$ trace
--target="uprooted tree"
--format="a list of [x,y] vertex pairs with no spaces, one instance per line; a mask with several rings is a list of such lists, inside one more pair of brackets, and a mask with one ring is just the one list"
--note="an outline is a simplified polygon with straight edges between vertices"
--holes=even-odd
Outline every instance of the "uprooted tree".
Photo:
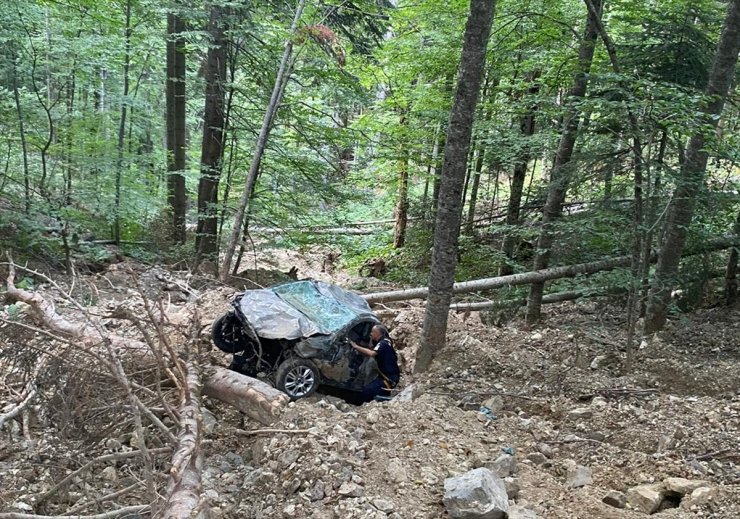
[[[54,421],[62,435],[83,439],[102,434],[127,439],[130,450],[117,449],[118,439],[107,446],[115,452],[87,461],[83,466],[59,479],[34,500],[33,509],[36,513],[53,515],[57,512],[78,516],[102,510],[96,517],[115,517],[148,511],[157,516],[170,518],[207,517],[207,504],[201,496],[200,472],[202,465],[203,413],[201,397],[205,395],[229,404],[260,424],[270,424],[276,421],[289,399],[285,394],[260,381],[207,363],[202,346],[200,318],[195,307],[178,323],[171,322],[163,306],[142,296],[135,312],[130,297],[104,317],[95,315],[62,290],[53,280],[37,272],[27,271],[49,285],[58,295],[58,301],[15,285],[16,267],[11,261],[8,265],[7,298],[16,303],[17,313],[14,320],[4,320],[4,361],[2,382],[6,390],[15,394],[17,403],[0,414],[0,427],[11,422],[23,424],[22,431],[27,441],[33,441],[30,423],[34,421]],[[74,478],[100,464],[123,461],[135,464],[139,480],[136,484],[90,500],[70,500],[69,488]],[[129,320],[138,334],[111,333],[105,326],[117,326]],[[39,517],[31,514],[0,514],[0,518]],[[154,467],[169,466],[166,478]],[[130,505],[114,509],[109,504],[114,501]],[[27,324],[26,313],[40,328]],[[55,308],[62,305],[68,308],[64,315]]]

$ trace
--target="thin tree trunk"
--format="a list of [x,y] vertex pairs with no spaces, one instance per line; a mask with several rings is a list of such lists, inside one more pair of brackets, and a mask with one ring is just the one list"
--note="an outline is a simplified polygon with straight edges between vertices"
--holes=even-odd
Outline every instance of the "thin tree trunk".
[[441,180],[442,161],[444,157],[439,153],[439,149],[443,149],[446,141],[446,133],[442,131],[442,125],[440,122],[438,129],[438,136],[433,147],[432,160],[433,166],[431,172],[431,176],[433,180],[432,187],[432,194],[431,207],[428,214],[434,221],[439,201],[439,196]]
[[273,121],[277,112],[287,80],[291,73],[292,65],[291,59],[293,48],[293,36],[297,29],[305,4],[305,0],[299,0],[296,9],[295,15],[290,30],[290,35],[286,43],[281,62],[275,80],[271,97],[265,112],[244,188],[242,192],[235,216],[231,236],[224,257],[223,267],[221,271],[222,280],[228,276],[232,264],[234,253],[239,242],[245,218],[248,213],[250,199],[255,185]]
[[[658,224],[658,220],[656,216],[659,198],[662,182],[662,176],[664,165],[664,160],[668,137],[667,131],[663,130],[659,144],[658,153],[656,160],[655,174],[650,187],[650,192],[646,194],[648,203],[646,211],[646,224],[647,228],[643,245],[643,250],[642,255],[643,259],[651,256],[655,232],[655,228]],[[650,287],[650,264],[644,260],[642,264],[641,281],[640,316],[644,317],[646,311],[648,295]]]
[[[513,274],[514,270],[512,265],[514,253],[518,239],[512,228],[520,223],[521,206],[524,184],[532,154],[529,144],[525,142],[514,166],[513,171],[505,222],[507,227],[507,231],[502,246],[502,251],[505,257],[505,262],[501,264],[498,275],[506,275]],[[520,121],[520,132],[523,139],[529,140],[535,134],[536,112],[538,106],[536,102],[531,105],[529,112],[523,115]],[[536,71],[530,74],[531,85],[528,92],[530,96],[538,95],[540,87],[536,80],[540,73]]]
[[198,192],[198,220],[196,233],[196,247],[197,261],[210,260],[217,269],[218,261],[218,190],[224,151],[224,116],[226,68],[226,31],[223,8],[215,2],[211,7],[209,30],[212,39],[210,43],[207,59],[207,82],[201,158],[201,168]]
[[125,10],[125,50],[123,70],[123,89],[121,101],[121,112],[118,131],[117,154],[115,181],[113,239],[116,244],[120,243],[121,237],[121,189],[123,173],[124,152],[125,144],[125,134],[129,86],[129,74],[131,55],[131,0],[127,0]]
[[[404,246],[407,226],[409,199],[408,201],[409,179],[409,175],[408,171],[409,163],[409,154],[407,144],[403,138],[400,151],[401,157],[399,161],[398,182],[398,196],[394,212],[394,221],[395,219],[393,247],[400,248]],[[402,113],[399,123],[404,133],[408,123],[405,113]]]
[[[738,299],[738,247],[733,247],[730,252],[725,274],[725,301],[728,306],[734,304]],[[740,237],[740,211],[738,211],[737,219],[734,225],[734,233]]]
[[[547,200],[543,210],[542,227],[537,243],[533,270],[548,268],[554,237],[553,223],[562,215],[562,207],[572,175],[570,162],[578,134],[581,112],[575,101],[585,96],[588,84],[588,75],[590,71],[598,32],[597,25],[598,20],[588,13],[584,35],[579,46],[578,67],[573,86],[569,92],[567,102],[569,104],[558,149],[554,158],[549,183]],[[526,320],[529,325],[540,320],[540,306],[545,284],[535,283],[530,288]],[[600,0],[596,0],[595,5],[600,12]]]
[[167,163],[168,171],[167,182],[168,204],[172,219],[171,237],[174,243],[184,243],[186,238],[186,223],[185,219],[187,199],[185,180],[183,173],[186,166],[186,78],[185,41],[183,35],[185,26],[180,17],[173,13],[168,13],[167,17],[168,27],[167,51],[166,110],[167,118],[166,122],[167,130]]
[[[692,221],[697,194],[703,184],[708,157],[706,148],[708,135],[700,132],[690,138],[675,190],[669,206],[665,229],[665,234],[649,297],[645,321],[645,331],[650,333],[661,329],[666,322],[671,289],[674,285],[679,263],[684,247],[688,228]],[[705,125],[713,130],[717,128],[718,120],[722,113],[727,94],[734,76],[740,45],[740,0],[730,0],[718,47],[705,92],[707,103],[702,110]]]
[[23,177],[24,191],[25,211],[26,215],[30,213],[31,205],[30,176],[29,172],[27,146],[25,136],[24,122],[22,110],[20,102],[17,80],[17,70],[15,62],[15,56],[12,56],[12,76],[11,80],[12,84],[16,112],[18,117],[19,130],[19,134],[21,146],[23,163]]
[[[625,368],[628,373],[632,370],[633,350],[633,342],[638,310],[640,291],[639,277],[642,270],[641,262],[645,232],[643,225],[644,220],[643,199],[644,188],[643,183],[643,148],[640,129],[637,118],[629,105],[625,105],[632,137],[632,149],[634,160],[634,194],[632,259],[630,264],[631,280],[627,306],[627,325],[626,358]],[[595,22],[610,59],[614,73],[619,76],[622,72],[615,47],[601,20],[599,9],[591,0],[584,0],[591,16]],[[620,81],[624,88],[628,87]]]
[[415,368],[416,372],[428,369],[435,353],[445,345],[449,309],[457,259],[457,247],[462,209],[461,196],[476,106],[483,78],[486,51],[495,9],[495,0],[471,0],[470,14],[466,25],[457,88],[450,116],[441,180],[439,202],[436,217],[430,282],[420,347],[417,356]]
[[[474,154],[474,160],[472,184],[470,190],[469,203],[465,229],[465,233],[469,235],[473,235],[477,201],[481,176],[484,162],[485,152],[485,143],[479,143]],[[486,120],[490,117],[488,112],[486,118]]]

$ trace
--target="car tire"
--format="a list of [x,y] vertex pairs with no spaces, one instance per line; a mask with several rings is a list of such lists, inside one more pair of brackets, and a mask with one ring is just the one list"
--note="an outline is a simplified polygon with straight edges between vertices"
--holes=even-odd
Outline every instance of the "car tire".
[[250,345],[250,339],[244,331],[243,326],[239,319],[234,312],[228,312],[213,323],[211,333],[214,344],[223,352],[233,354],[245,351]]
[[320,384],[320,374],[318,369],[314,363],[308,360],[292,357],[282,362],[277,368],[276,379],[276,386],[293,400],[307,397],[312,395],[317,389]]

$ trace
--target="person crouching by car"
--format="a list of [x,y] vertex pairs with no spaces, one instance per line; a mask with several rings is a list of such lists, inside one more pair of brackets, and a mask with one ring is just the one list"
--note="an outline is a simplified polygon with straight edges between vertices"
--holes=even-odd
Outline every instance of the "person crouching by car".
[[378,324],[373,327],[371,332],[369,349],[352,342],[352,347],[361,354],[367,357],[372,357],[376,360],[380,376],[362,388],[362,398],[363,402],[370,402],[377,396],[390,396],[392,389],[396,387],[400,379],[400,370],[398,364],[397,356],[386,328],[382,325]]

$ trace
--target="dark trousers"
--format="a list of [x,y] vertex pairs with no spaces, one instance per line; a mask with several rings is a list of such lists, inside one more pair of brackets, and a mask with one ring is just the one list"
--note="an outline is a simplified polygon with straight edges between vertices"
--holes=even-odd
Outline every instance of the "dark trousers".
[[[390,396],[391,394],[390,390],[386,388],[384,380],[380,376],[362,388],[362,402],[368,402],[372,401],[377,396]],[[393,385],[397,384],[397,380]]]

